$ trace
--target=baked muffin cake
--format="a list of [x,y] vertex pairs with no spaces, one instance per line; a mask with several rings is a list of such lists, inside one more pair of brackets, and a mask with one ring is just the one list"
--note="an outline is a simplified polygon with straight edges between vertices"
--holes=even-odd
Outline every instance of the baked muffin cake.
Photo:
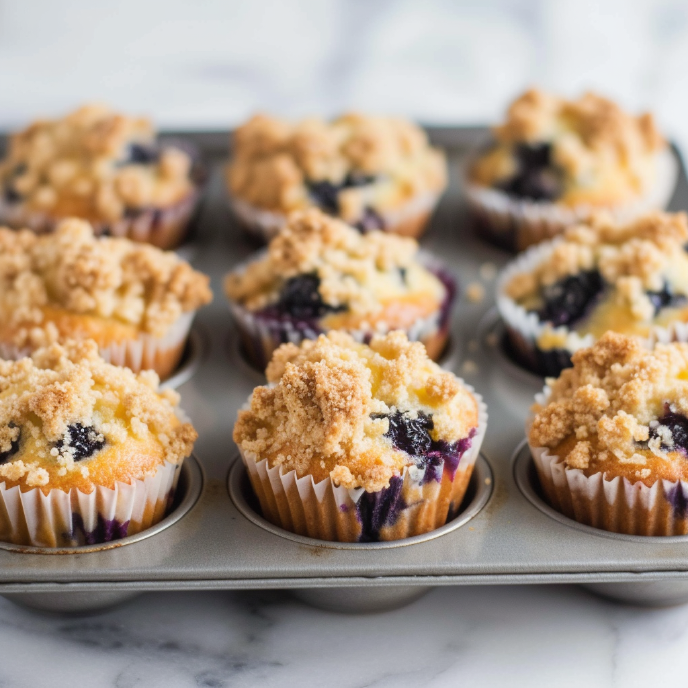
[[151,243],[162,248],[174,248],[182,240],[198,198],[203,174],[198,162],[187,145],[160,142],[150,121],[144,118],[132,118],[99,105],[86,105],[60,119],[37,121],[10,137],[8,152],[0,164],[0,223],[17,228],[29,227],[36,231],[52,231],[61,218],[76,217],[89,221],[97,234],[106,234]]
[[557,380],[551,380],[535,407],[528,432],[528,438],[539,477],[547,500],[553,508],[582,523],[614,532],[641,535],[682,535],[688,532],[688,343],[657,344],[652,350],[644,347],[637,339],[609,332],[591,347],[574,353],[572,368],[565,370]]
[[442,370],[428,358],[422,344],[410,342],[401,331],[373,338],[369,347],[340,332],[332,332],[313,341],[280,346],[267,369],[268,386],[257,387],[239,416],[233,433],[265,517],[286,530],[324,540],[354,542],[402,539],[434,530],[454,516],[464,497],[486,428],[487,412],[479,396],[450,373]]
[[71,546],[115,540],[144,530],[162,519],[170,505],[183,459],[191,454],[196,435],[195,429],[176,414],[178,395],[172,391],[158,392],[156,374],[149,372],[139,375],[107,363],[99,357],[94,342],[71,342],[64,346],[52,345],[18,361],[0,361],[0,541],[39,546]]
[[38,235],[28,230],[15,231],[0,227],[0,356],[7,359],[18,358],[41,346],[67,339],[94,339],[104,358],[117,365],[126,365],[136,372],[151,368],[164,378],[175,369],[181,357],[195,310],[212,299],[208,277],[198,272],[172,252],[165,252],[152,246],[118,238],[94,237],[88,223],[80,220],[65,220],[50,234]]
[[440,356],[447,342],[450,316],[456,290],[453,278],[434,258],[420,252],[414,240],[377,231],[363,234],[316,209],[291,215],[288,223],[270,243],[267,250],[229,274],[225,282],[225,289],[247,353],[259,368],[264,369],[274,350],[282,343],[314,338],[320,333],[332,330],[347,331],[359,341],[368,341],[372,335],[399,329],[405,331],[410,339],[422,341],[433,359]]
[[288,212],[316,207],[364,231],[383,230],[414,237],[420,237],[446,184],[446,165],[444,153],[429,145],[426,135],[420,128],[402,119],[369,116],[353,113],[344,115],[330,122],[312,118],[293,123],[265,115],[257,115],[236,130],[233,137],[233,158],[227,170],[227,180],[234,210],[245,226],[264,241],[268,241],[284,223]]
[[556,375],[568,365],[573,352],[596,341],[608,330],[638,337],[646,341],[688,340],[688,254],[685,249],[688,239],[688,224],[686,214],[650,213],[628,224],[615,224],[608,215],[595,217],[586,224],[568,228],[563,237],[531,249],[505,269],[498,284],[497,302],[506,326],[511,346],[517,358],[527,367],[541,374]]
[[588,217],[591,211],[605,209],[613,213],[618,221],[628,221],[642,213],[665,208],[676,181],[677,165],[651,114],[629,115],[613,102],[593,93],[587,93],[575,100],[568,100],[537,90],[529,90],[510,105],[505,122],[493,129],[493,141],[469,162],[466,178],[467,197],[480,229],[486,237],[512,250],[519,250],[560,233],[565,227]]

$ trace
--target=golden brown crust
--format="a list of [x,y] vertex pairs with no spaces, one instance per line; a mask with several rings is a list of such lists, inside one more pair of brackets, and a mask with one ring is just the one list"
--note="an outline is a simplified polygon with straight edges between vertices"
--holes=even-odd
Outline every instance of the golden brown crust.
[[186,197],[195,189],[190,174],[192,162],[188,153],[170,146],[163,147],[157,160],[141,163],[128,161],[129,146],[133,144],[148,146],[155,145],[155,133],[149,121],[142,118],[131,118],[98,105],[86,105],[60,119],[36,121],[24,130],[12,135],[7,156],[0,165],[0,177],[4,186],[20,196],[22,205],[29,210],[44,212],[55,218],[75,216],[94,222],[110,223],[121,219],[127,210],[171,207]]
[[[287,224],[269,244],[266,257],[250,263],[245,270],[230,273],[225,280],[225,290],[229,299],[238,302],[250,310],[257,310],[276,300],[282,286],[286,280],[297,275],[316,274],[320,280],[319,292],[324,302],[334,307],[346,306],[348,312],[360,316],[370,316],[382,310],[381,301],[397,298],[402,300],[413,292],[431,294],[435,311],[439,307],[446,291],[437,278],[419,264],[417,257],[418,245],[414,240],[379,231],[363,234],[316,209],[291,215]],[[399,269],[405,270],[406,283],[400,279]]]
[[373,338],[370,347],[357,343],[345,333],[333,332],[298,346],[286,343],[276,351],[266,373],[270,387],[257,387],[252,396],[249,409],[240,411],[234,430],[234,441],[246,452],[260,460],[266,457],[271,466],[280,465],[285,471],[296,470],[299,476],[312,475],[316,482],[329,477],[346,487],[363,487],[369,491],[376,491],[388,485],[391,477],[400,474],[412,460],[406,453],[394,449],[384,434],[388,429],[388,419],[371,417],[371,414],[388,414],[394,411],[431,414],[434,425],[432,439],[455,442],[468,436],[478,423],[478,408],[474,398],[451,373],[443,371],[428,358],[422,344],[409,342],[401,331]]
[[359,221],[364,205],[382,211],[399,207],[423,192],[439,192],[446,186],[446,166],[443,153],[429,146],[425,133],[413,124],[399,119],[347,114],[329,123],[313,117],[293,124],[265,115],[256,115],[235,131],[233,140],[234,158],[228,169],[228,186],[234,195],[259,208],[281,212],[304,209],[314,204],[309,198],[306,181],[327,181],[339,185],[349,172],[379,176],[373,186],[345,189],[339,193],[340,217],[351,222]]
[[94,237],[88,223],[80,220],[66,220],[61,223],[54,234],[38,236],[28,230],[16,231],[0,228],[0,329],[13,333],[17,344],[54,340],[58,333],[55,325],[61,316],[90,316],[109,322],[125,331],[141,332],[162,336],[183,313],[192,311],[209,302],[212,297],[207,276],[193,270],[190,265],[172,253],[124,239]]
[[[0,478],[7,487],[19,485],[24,489],[34,487],[70,489],[74,486],[89,493],[97,484],[112,488],[115,482],[142,479],[154,473],[164,462],[178,463],[191,453],[197,434],[190,424],[179,420],[174,410],[179,398],[175,392],[158,393],[158,377],[150,371],[137,376],[127,369],[106,364],[97,354],[97,348],[93,342],[69,342],[64,347],[56,345],[35,352],[33,357],[14,361],[0,361],[0,452],[11,452],[0,466]],[[72,434],[75,424],[90,429],[91,438],[105,445],[90,458],[75,460]]]
[[657,346],[651,351],[643,347],[636,339],[608,332],[592,347],[580,350],[573,355],[573,368],[564,370],[558,379],[550,381],[551,394],[546,403],[533,408],[535,414],[529,433],[530,445],[536,447],[546,447],[562,458],[568,467],[581,469],[588,475],[603,471],[607,480],[619,475],[633,480],[642,479],[649,485],[658,479],[688,479],[687,458],[673,444],[671,433],[666,426],[658,426],[656,422],[669,412],[688,416],[688,344],[678,343]]
[[514,148],[518,143],[551,143],[553,163],[564,173],[564,195],[557,201],[567,205],[585,204],[595,206],[613,205],[643,193],[654,181],[656,153],[666,147],[666,143],[656,127],[653,117],[649,112],[636,117],[625,112],[613,102],[593,93],[587,93],[575,100],[567,100],[532,88],[515,100],[508,109],[506,121],[492,130],[498,145],[477,161],[471,171],[472,178],[478,185],[493,186],[515,172]]

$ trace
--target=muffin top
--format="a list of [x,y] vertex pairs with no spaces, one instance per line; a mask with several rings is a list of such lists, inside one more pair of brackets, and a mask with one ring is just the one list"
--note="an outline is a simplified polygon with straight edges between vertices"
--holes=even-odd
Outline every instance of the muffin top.
[[[418,261],[418,244],[414,240],[379,231],[363,234],[316,209],[291,214],[287,224],[270,243],[265,254],[247,265],[244,270],[232,272],[226,278],[225,287],[228,297],[251,311],[287,315],[302,319],[321,319],[331,327],[360,326],[362,322],[384,324],[388,319],[400,324],[402,317],[412,322],[417,318],[437,311],[447,294],[447,289],[441,280]],[[402,302],[406,306],[404,314],[397,313]]]
[[54,234],[37,235],[28,230],[16,231],[0,228],[0,338],[20,346],[45,344],[65,335],[89,334],[89,323],[96,327],[106,322],[128,334],[146,333],[162,337],[181,315],[209,302],[212,297],[207,276],[195,271],[175,254],[148,245],[117,238],[95,237],[86,221],[72,219],[61,222]]
[[688,320],[688,254],[684,248],[688,239],[688,221],[685,213],[651,213],[627,224],[615,224],[605,215],[598,215],[587,224],[569,228],[562,239],[553,241],[541,260],[531,269],[516,274],[504,286],[505,294],[527,310],[536,313],[540,322],[548,322],[554,327],[564,325],[583,335],[592,334],[596,339],[608,330],[645,337],[649,335],[653,326],[665,327],[674,322]]
[[101,223],[111,223],[147,208],[166,208],[187,197],[194,187],[192,177],[192,160],[189,154],[177,147],[159,143],[149,120],[142,118],[132,118],[98,105],[86,105],[60,119],[38,121],[10,137],[8,153],[0,165],[0,182],[5,201],[10,204],[21,204],[28,209],[44,213],[56,218],[74,216]]
[[607,480],[621,475],[632,481],[640,480],[650,487],[658,479],[688,480],[688,343],[660,344],[650,351],[634,338],[609,332],[592,347],[580,350],[573,355],[573,368],[564,370],[558,379],[549,381],[551,393],[545,403],[534,407],[535,416],[529,434],[530,446],[550,448],[552,454],[562,457],[567,467],[583,470],[586,475],[603,472]]
[[256,115],[234,133],[233,144],[234,158],[228,169],[228,180],[231,192],[238,197],[259,208],[282,212],[316,206],[353,224],[362,221],[367,211],[383,211],[399,207],[423,192],[439,192],[446,186],[446,163],[442,152],[430,146],[423,130],[407,121],[388,117],[374,117],[351,113],[328,122],[318,118],[312,118],[293,123],[264,115]]
[[613,102],[593,93],[587,93],[576,100],[568,100],[537,90],[529,90],[513,102],[508,110],[506,122],[492,130],[496,142],[475,163],[470,172],[473,181],[481,185],[500,189],[515,197],[541,201],[553,201],[570,206],[578,205],[607,206],[628,201],[646,192],[654,184],[656,171],[656,154],[667,146],[656,127],[653,117],[649,112],[636,117],[625,112]]
[[0,478],[7,488],[19,485],[22,491],[35,487],[69,490],[73,488],[89,493],[97,486],[113,488],[117,481],[127,482],[152,476],[163,462],[178,463],[191,453],[197,434],[189,423],[180,421],[175,412],[179,397],[172,391],[158,392],[158,376],[149,371],[137,376],[129,370],[111,365],[100,359],[94,342],[70,342],[64,346],[56,345],[35,352],[33,357],[14,361],[0,360]]
[[329,478],[347,488],[360,488],[373,492],[386,487],[393,476],[399,476],[405,468],[426,469],[429,454],[436,451],[459,454],[467,449],[478,425],[478,406],[475,398],[453,374],[444,371],[429,359],[422,344],[409,342],[404,334],[397,331],[385,336],[373,337],[370,346],[357,343],[345,333],[333,332],[300,345],[284,344],[275,353],[266,373],[270,386],[257,387],[253,392],[248,409],[241,410],[234,431],[234,439],[244,452],[258,461],[267,459],[271,467],[281,466],[286,473],[294,469],[299,477],[311,475],[316,482]]

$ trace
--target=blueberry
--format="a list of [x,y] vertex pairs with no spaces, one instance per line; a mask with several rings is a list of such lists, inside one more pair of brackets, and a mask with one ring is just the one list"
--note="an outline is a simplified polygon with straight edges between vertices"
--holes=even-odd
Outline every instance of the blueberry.
[[134,143],[129,145],[128,156],[124,161],[123,164],[151,164],[157,162],[159,158],[159,149],[154,145],[150,145]]
[[365,233],[376,230],[383,230],[385,226],[385,223],[383,219],[373,208],[365,207],[364,210],[363,215],[359,221],[354,226],[363,233]]
[[543,307],[536,311],[541,322],[549,322],[555,327],[563,325],[570,325],[585,315],[593,301],[601,292],[603,288],[603,283],[600,273],[596,270],[591,270],[572,275],[544,288],[542,296],[544,303]]
[[[424,457],[432,446],[432,439],[430,433],[434,426],[432,417],[418,411],[417,417],[413,418],[401,412],[397,412],[387,416],[389,423],[389,428],[385,436],[391,440],[394,448],[416,457]],[[373,418],[383,418],[386,414],[373,414]]]
[[[20,442],[21,436],[21,431],[17,436],[17,438],[11,442],[11,445],[9,450],[0,453],[0,464],[3,464],[16,454],[19,449]],[[10,422],[9,427],[13,428],[17,426],[14,423]]]
[[341,187],[335,185],[328,181],[321,181],[317,182],[308,182],[308,190],[314,202],[324,211],[336,215],[339,211],[338,194]]
[[339,207],[338,194],[342,189],[363,186],[375,183],[376,179],[375,175],[368,175],[357,172],[349,172],[340,185],[326,180],[319,181],[311,180],[307,181],[307,186],[312,199],[323,211],[333,214],[339,214]]
[[660,291],[647,291],[646,293],[653,305],[655,310],[655,315],[657,315],[662,308],[679,306],[683,304],[688,300],[685,295],[672,293],[672,292],[667,282],[666,281]]
[[[688,456],[688,418],[680,414],[671,412],[667,406],[665,414],[658,422],[658,425],[650,428],[650,439],[654,438],[658,436],[658,427],[663,426],[669,428],[674,442],[673,450],[680,450]],[[671,448],[662,443],[662,449],[667,450]]]
[[105,439],[98,439],[98,433],[91,427],[84,426],[79,423],[68,426],[64,439],[57,442],[57,448],[61,449],[66,446],[70,449],[75,461],[90,457],[105,446]]
[[279,311],[298,318],[309,319],[314,319],[322,317],[328,313],[345,311],[345,306],[331,306],[323,301],[319,291],[320,279],[316,274],[296,275],[288,280],[282,288],[276,307]]
[[540,201],[553,201],[560,197],[562,192],[562,175],[560,170],[552,163],[551,146],[548,142],[537,144],[521,144],[516,147],[514,154],[517,165],[517,170],[516,174],[499,185],[502,190],[517,197]]
[[23,196],[9,183],[5,188],[4,193],[4,197],[6,202],[11,203],[16,203],[22,200]]

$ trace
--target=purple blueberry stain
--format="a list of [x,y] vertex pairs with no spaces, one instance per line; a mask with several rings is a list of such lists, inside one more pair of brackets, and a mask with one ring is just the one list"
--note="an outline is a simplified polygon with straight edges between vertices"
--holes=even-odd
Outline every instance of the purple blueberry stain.
[[359,542],[379,542],[380,534],[383,527],[393,525],[397,520],[400,514],[407,506],[402,495],[403,479],[398,476],[393,476],[388,487],[376,492],[363,492],[357,503],[357,518],[361,526],[361,533],[359,537]]
[[569,326],[580,320],[588,313],[603,291],[604,285],[601,275],[598,270],[591,270],[568,276],[542,289],[543,306],[536,311],[541,322],[550,322],[555,328],[564,325]]
[[80,514],[72,513],[72,532],[68,539],[88,545],[103,543],[121,539],[127,536],[129,520],[124,521],[120,521],[116,519],[105,519],[99,514],[97,517],[96,527],[90,531],[86,530],[83,519]]
[[372,231],[385,230],[386,224],[382,216],[374,209],[372,207],[366,206],[360,219],[354,225],[358,230],[364,234]]
[[665,281],[661,290],[657,291],[646,291],[646,294],[650,300],[655,310],[655,316],[663,309],[669,307],[678,307],[688,303],[688,297],[682,294],[678,294],[674,293],[669,284]]

